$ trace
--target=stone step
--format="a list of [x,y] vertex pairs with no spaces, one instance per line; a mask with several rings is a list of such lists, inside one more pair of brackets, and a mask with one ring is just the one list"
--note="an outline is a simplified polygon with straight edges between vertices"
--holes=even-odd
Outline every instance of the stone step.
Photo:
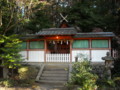
[[65,74],[61,73],[62,74],[44,74],[43,72],[42,76],[47,76],[52,77],[56,76],[61,77],[59,76],[67,77],[69,75]]
[[68,80],[67,77],[40,77],[40,80],[50,80],[55,81],[53,80],[57,81],[55,80],[63,81],[67,81]]
[[[40,87],[45,87],[45,90],[68,90],[68,88],[64,85],[57,83],[59,84],[51,83],[42,83],[41,82]],[[40,89],[40,90],[44,90],[42,89],[44,88]],[[47,87],[49,88],[46,88]]]
[[46,65],[45,68],[46,69],[54,68],[59,69],[63,69],[68,68],[68,65]]
[[68,74],[68,71],[43,71],[43,74]]
[[65,84],[68,80],[68,75],[69,71],[68,64],[66,65],[55,64],[51,64],[49,65],[45,65],[43,70],[42,71],[41,75],[38,75],[41,77],[38,77],[38,80],[35,80],[41,83],[55,83],[53,84],[59,83],[57,84],[61,83],[59,84]]
[[62,71],[68,71],[68,68],[44,68],[44,71],[59,71],[57,70]]
[[36,82],[45,83],[49,83],[60,84],[64,84],[68,82],[66,81],[56,81],[58,80],[54,81],[44,80],[40,80]]

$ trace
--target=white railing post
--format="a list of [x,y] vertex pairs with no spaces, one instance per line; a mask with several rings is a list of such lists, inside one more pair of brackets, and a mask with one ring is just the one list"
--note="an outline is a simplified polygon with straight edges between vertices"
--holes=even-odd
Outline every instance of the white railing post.
[[70,54],[46,54],[46,62],[70,62]]

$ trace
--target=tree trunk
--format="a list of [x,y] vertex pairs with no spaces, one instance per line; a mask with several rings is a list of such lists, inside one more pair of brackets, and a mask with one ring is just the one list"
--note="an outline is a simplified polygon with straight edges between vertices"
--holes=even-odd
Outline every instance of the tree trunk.
[[0,26],[2,26],[2,10],[0,10]]
[[3,78],[8,78],[8,68],[3,68]]

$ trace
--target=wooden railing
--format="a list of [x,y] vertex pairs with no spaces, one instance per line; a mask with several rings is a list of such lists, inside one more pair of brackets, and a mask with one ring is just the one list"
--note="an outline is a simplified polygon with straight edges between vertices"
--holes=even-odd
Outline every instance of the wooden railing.
[[46,54],[46,62],[70,62],[70,54]]

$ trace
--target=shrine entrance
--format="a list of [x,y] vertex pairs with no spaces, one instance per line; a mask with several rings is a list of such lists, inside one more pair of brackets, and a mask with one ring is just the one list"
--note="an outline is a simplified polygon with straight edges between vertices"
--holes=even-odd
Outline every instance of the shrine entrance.
[[47,41],[47,53],[55,54],[56,53],[57,54],[70,53],[70,41]]
[[53,41],[49,41],[45,42],[47,43],[46,59],[46,62],[70,62],[70,41],[68,40],[61,41],[63,40],[60,41],[54,40]]

